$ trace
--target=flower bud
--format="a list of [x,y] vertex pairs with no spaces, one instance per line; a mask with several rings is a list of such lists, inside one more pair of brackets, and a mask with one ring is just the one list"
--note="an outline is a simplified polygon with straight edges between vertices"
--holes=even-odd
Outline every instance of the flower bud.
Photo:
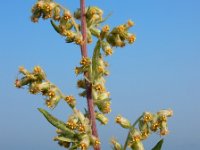
[[104,92],[100,94],[99,94],[97,98],[99,100],[108,100],[110,96],[110,93],[108,92]]
[[71,119],[67,121],[66,125],[69,129],[74,130],[76,129],[78,125],[76,121],[75,119],[75,121],[72,119]]
[[72,15],[71,17],[70,11],[66,10],[65,10],[63,14],[63,18],[64,20],[68,20],[71,19]]
[[120,34],[117,34],[114,40],[115,40],[115,46],[117,47],[121,47],[125,46],[125,42],[121,40],[120,36],[118,35]]
[[42,9],[43,9],[43,8],[45,4],[45,2],[43,1],[38,1],[35,6],[37,7],[35,8]]
[[91,61],[89,57],[82,57],[81,62],[80,60],[80,65],[84,66],[85,67],[89,66],[91,63]]
[[106,56],[111,55],[112,55],[113,52],[111,47],[109,43],[108,42],[104,42],[103,40],[102,44],[102,48],[106,55]]
[[108,119],[104,114],[96,112],[95,116],[96,114],[96,119],[100,122],[102,122],[100,123],[104,125],[108,123]]
[[110,101],[101,101],[103,102],[98,102],[97,105],[98,109],[103,113],[107,113],[106,114],[111,112],[111,110],[110,105],[111,105]]
[[130,27],[134,26],[134,22],[130,20],[127,20],[129,21],[125,24],[124,25],[124,26],[127,31]]
[[125,27],[122,25],[120,25],[116,27],[110,32],[113,34],[123,34],[125,31]]
[[148,122],[152,121],[153,117],[151,113],[149,112],[144,112],[143,116],[143,120],[144,122]]
[[140,141],[138,142],[136,142],[131,145],[131,149],[134,150],[144,150],[144,147],[142,142]]
[[46,103],[47,107],[48,107],[52,109],[56,107],[56,106],[60,100],[61,99],[60,95],[56,95],[53,97],[48,97],[50,98],[46,100]]
[[107,25],[103,27],[101,31],[100,36],[102,40],[107,36],[110,29],[111,28]]
[[93,17],[94,15],[98,15],[102,17],[103,12],[100,8],[92,6],[88,8],[86,13],[86,17],[89,19]]
[[85,135],[83,139],[81,141],[79,145],[80,149],[83,150],[87,150],[89,148],[90,144],[90,137],[89,139],[88,135]]
[[171,117],[173,114],[173,110],[169,109],[163,109],[165,110],[161,110],[157,113],[159,116],[164,115],[168,117]]
[[147,138],[150,134],[150,129],[148,123],[143,120],[140,120],[139,123],[139,127],[141,134],[141,139],[143,140]]
[[45,92],[46,94],[49,89],[50,89],[51,85],[50,82],[41,82],[43,83],[39,83],[38,82],[37,87],[45,96]]
[[19,72],[25,75],[27,75],[31,73],[22,66],[19,67]]
[[95,90],[100,93],[106,92],[105,91],[105,87],[101,84],[97,84],[93,86],[94,90]]
[[136,128],[132,128],[129,135],[128,140],[128,145],[133,145],[131,144],[137,143],[141,141],[141,134]]
[[45,80],[46,76],[46,75],[43,69],[39,66],[35,66],[33,70],[34,75],[37,76],[38,79],[41,80]]
[[86,126],[80,123],[79,125],[78,123],[78,130],[81,134],[86,133]]
[[84,79],[82,80],[78,80],[77,83],[77,87],[79,88],[86,89],[86,83]]
[[15,87],[20,88],[25,85],[29,84],[30,83],[30,79],[26,78],[28,77],[23,77],[21,80],[17,79],[15,81]]
[[158,119],[158,115],[157,114],[153,114],[153,117],[151,122],[151,126],[150,127],[151,131],[156,132],[158,130],[159,124]]
[[101,144],[100,140],[96,137],[92,135],[90,138],[90,141],[94,147],[96,147],[100,145]]
[[82,45],[83,43],[83,38],[81,34],[76,34],[74,38],[74,42],[78,45]]
[[78,75],[82,73],[83,73],[83,68],[81,67],[76,67],[75,70],[75,74]]
[[100,35],[101,31],[95,27],[90,27],[89,29],[92,35],[98,38],[100,37]]
[[54,8],[53,11],[53,19],[56,20],[60,20],[61,16],[60,15],[60,11],[61,11],[59,6],[58,6]]
[[161,121],[160,128],[160,135],[167,135],[169,133],[167,125],[167,122],[163,121],[162,123]]
[[29,92],[32,94],[36,94],[40,92],[39,90],[36,82],[34,82],[30,84],[29,87]]
[[121,144],[119,144],[117,140],[113,138],[111,139],[111,143],[112,143],[114,147],[112,148],[115,150],[122,150],[122,148]]
[[64,100],[66,101],[71,108],[74,108],[76,104],[76,99],[72,96],[66,96]]
[[131,43],[135,42],[136,38],[136,36],[132,34],[128,34],[128,38],[127,39],[130,44],[133,44]]
[[115,122],[122,126],[124,128],[130,128],[131,126],[131,124],[129,120],[125,118],[120,115],[119,115],[115,118]]

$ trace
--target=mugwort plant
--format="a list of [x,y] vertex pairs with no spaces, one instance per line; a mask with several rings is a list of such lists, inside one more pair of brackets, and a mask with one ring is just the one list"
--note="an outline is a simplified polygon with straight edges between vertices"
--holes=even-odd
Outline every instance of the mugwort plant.
[[[28,87],[28,91],[32,94],[41,94],[45,99],[45,103],[50,109],[54,109],[56,107],[60,100],[64,100],[72,110],[72,114],[68,117],[67,121],[62,121],[53,116],[47,111],[41,108],[37,108],[44,116],[48,122],[55,126],[57,135],[54,139],[61,146],[70,150],[78,149],[85,150],[89,149],[91,147],[96,150],[101,150],[101,142],[98,135],[96,124],[96,120],[100,122],[102,125],[106,125],[108,122],[106,115],[111,112],[111,100],[110,95],[105,86],[105,77],[109,75],[108,66],[108,62],[105,61],[104,58],[113,54],[113,49],[125,47],[127,44],[131,44],[135,42],[136,38],[134,34],[129,32],[129,29],[134,26],[134,21],[129,20],[125,23],[112,28],[108,25],[101,26],[107,20],[103,16],[103,10],[96,6],[85,7],[85,0],[80,0],[80,7],[73,13],[68,9],[64,7],[52,0],[38,0],[32,8],[32,14],[31,18],[32,22],[37,23],[41,17],[45,20],[50,20],[50,23],[57,33],[64,37],[67,43],[73,43],[80,46],[82,58],[79,65],[75,67],[75,74],[82,76],[82,79],[77,81],[77,87],[83,90],[79,95],[86,98],[88,109],[84,112],[79,111],[76,106],[77,101],[73,95],[64,94],[57,86],[48,80],[45,71],[39,66],[35,66],[32,71],[29,71],[23,67],[19,67],[19,73],[22,75],[16,79],[15,84],[16,88]],[[170,109],[165,109],[157,112],[158,113],[144,112],[132,125],[129,120],[120,115],[116,116],[115,121],[118,124],[129,131],[124,143],[124,144],[119,143],[116,138],[111,138],[112,150],[125,150],[129,148],[133,150],[144,150],[143,141],[147,139],[152,133],[158,133],[162,136],[168,134],[167,120],[173,115],[173,111]],[[92,57],[89,57],[87,51],[87,44],[92,43],[94,38],[98,39],[94,48]],[[164,139],[161,139],[152,150],[160,150]]]

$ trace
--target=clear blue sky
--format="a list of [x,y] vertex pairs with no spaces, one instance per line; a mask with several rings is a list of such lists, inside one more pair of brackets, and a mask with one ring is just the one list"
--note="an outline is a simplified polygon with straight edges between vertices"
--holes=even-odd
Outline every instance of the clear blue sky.
[[[114,124],[114,117],[119,113],[133,121],[144,111],[150,111],[154,112],[164,108],[172,108],[174,111],[174,117],[169,120],[169,124],[170,134],[165,139],[164,150],[186,150],[190,149],[197,150],[200,146],[200,134],[199,130],[200,124],[200,45],[200,0],[190,0],[139,0],[141,1],[127,0],[119,1],[113,0],[87,0],[87,5],[96,5],[104,10],[105,14],[112,12],[112,16],[107,23],[113,26],[126,22],[129,18],[135,22],[135,27],[131,31],[137,35],[137,40],[134,44],[123,49],[116,49],[112,57],[107,59],[110,63],[110,68],[111,74],[107,80],[107,88],[111,92],[112,102],[112,112],[109,116],[110,120],[109,126],[103,126],[99,125],[100,136],[103,141],[102,146],[104,150],[110,149],[109,138],[115,136],[122,142],[126,136],[127,131]],[[41,96],[29,95],[26,89],[19,90],[14,88],[14,81],[17,76],[18,67],[22,65],[29,69],[36,65],[41,65],[45,70],[50,80],[61,88],[64,92],[77,96],[78,91],[75,86],[76,78],[73,72],[74,66],[77,65],[80,59],[80,51],[78,46],[65,44],[64,39],[53,30],[48,21],[40,21],[37,25],[30,22],[30,9],[36,0],[21,1],[2,1],[0,12],[1,16],[0,33],[0,69],[1,67],[0,76],[0,144],[2,150],[51,150],[60,149],[52,139],[55,135],[55,128],[50,125],[41,115],[36,108],[41,107],[47,109]],[[62,103],[51,113],[61,119],[66,120],[66,116],[70,114],[70,109],[66,104]],[[74,11],[79,5],[79,1],[61,0],[57,1]],[[151,148],[159,138],[159,134],[151,137],[145,144],[147,150]],[[85,106],[85,101],[80,98],[79,108]],[[92,47],[89,47],[89,51],[92,51]]]

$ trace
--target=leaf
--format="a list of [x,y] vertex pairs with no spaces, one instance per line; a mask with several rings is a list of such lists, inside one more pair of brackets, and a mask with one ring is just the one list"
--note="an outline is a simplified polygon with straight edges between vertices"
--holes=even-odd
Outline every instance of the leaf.
[[101,54],[100,55],[100,50],[101,46],[100,48],[101,43],[102,42],[98,41],[95,48],[93,53],[92,64],[92,76],[93,80],[95,80],[98,73],[97,69],[98,67],[98,63],[97,63],[99,59]]
[[41,108],[38,108],[38,110],[42,113],[49,123],[50,123],[57,128],[60,129],[65,132],[68,137],[69,138],[73,138],[75,136],[75,132],[73,131],[68,128],[67,127],[65,123],[59,120],[50,114],[45,110]]
[[103,23],[104,22],[112,16],[112,13],[109,13],[104,19],[98,22],[99,23]]
[[60,28],[54,23],[55,22],[51,20],[51,22],[50,20],[51,24],[57,33],[58,32],[60,35]]
[[154,148],[151,149],[153,150],[161,150],[164,140],[165,139],[161,139],[154,147]]
[[75,142],[75,140],[62,136],[59,136],[55,138],[57,140],[67,142]]

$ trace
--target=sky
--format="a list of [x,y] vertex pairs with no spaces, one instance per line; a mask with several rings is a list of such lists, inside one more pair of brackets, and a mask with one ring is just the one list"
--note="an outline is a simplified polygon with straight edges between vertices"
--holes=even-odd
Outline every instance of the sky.
[[[98,123],[99,134],[102,141],[102,150],[110,149],[109,138],[116,137],[122,144],[127,136],[127,131],[114,123],[114,117],[119,113],[133,122],[145,111],[156,112],[162,109],[170,108],[174,110],[174,116],[169,119],[169,126],[170,134],[164,137],[165,141],[163,146],[163,150],[178,150],[199,149],[200,145],[199,141],[200,139],[199,129],[200,123],[200,91],[200,28],[200,0],[153,0],[149,1],[145,0],[125,0],[121,1],[107,0],[86,0],[87,6],[98,6],[103,9],[105,15],[113,13],[106,23],[112,27],[122,24],[131,19],[135,22],[135,26],[131,30],[137,37],[136,42],[132,45],[127,46],[123,49],[119,48],[115,48],[114,55],[105,59],[110,63],[109,67],[111,74],[107,79],[107,89],[111,92],[112,104],[112,112],[108,116],[110,119],[108,126],[103,126]],[[50,150],[61,149],[52,139],[56,135],[55,128],[51,126],[37,110],[38,107],[44,108],[61,120],[65,121],[71,110],[63,101],[53,111],[46,108],[42,95],[30,95],[26,88],[18,90],[14,86],[14,82],[18,75],[18,67],[23,66],[30,70],[36,65],[40,65],[45,71],[49,80],[57,85],[64,93],[73,94],[77,98],[78,106],[81,110],[86,107],[86,103],[84,99],[78,97],[78,92],[80,92],[76,87],[76,80],[80,78],[75,76],[74,71],[74,67],[78,65],[81,57],[79,47],[73,44],[66,44],[63,38],[54,31],[50,25],[49,21],[40,20],[36,25],[30,21],[31,9],[36,0],[23,1],[21,0],[15,1],[2,1],[0,10],[1,18],[0,31],[1,35],[0,40],[0,109],[0,144],[2,150],[41,150],[46,149]],[[56,1],[73,11],[79,7],[79,1],[61,0]],[[147,150],[152,148],[161,137],[157,134],[153,134],[144,144]],[[91,54],[94,44],[88,47],[89,54]]]

